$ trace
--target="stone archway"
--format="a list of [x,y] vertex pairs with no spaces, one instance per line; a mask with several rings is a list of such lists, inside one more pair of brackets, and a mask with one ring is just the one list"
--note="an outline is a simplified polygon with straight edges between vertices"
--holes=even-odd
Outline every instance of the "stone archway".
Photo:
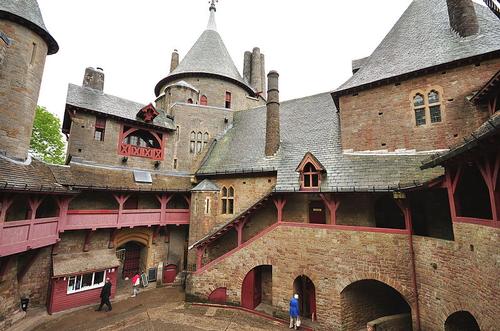
[[470,312],[466,311],[457,311],[449,316],[446,320],[444,325],[445,331],[480,331],[480,328],[475,318]]
[[260,265],[250,270],[243,279],[241,291],[241,306],[248,309],[255,309],[262,304],[272,306],[272,265]]
[[137,272],[141,273],[146,272],[149,265],[150,265],[151,255],[150,249],[152,241],[152,233],[146,229],[124,229],[119,231],[114,240],[114,245],[122,257],[121,270],[122,278],[129,278]]
[[312,280],[308,277],[304,275],[299,275],[294,281],[293,285],[294,293],[299,294],[299,300],[300,316],[314,320],[318,319],[317,318],[316,301],[316,288]]
[[372,279],[364,279],[352,283],[345,287],[340,293],[341,305],[341,320],[342,328],[346,330],[358,330],[366,327],[369,322],[385,317],[400,315],[403,320],[397,319],[398,323],[405,323],[405,326],[401,328],[394,328],[394,330],[402,330],[407,331],[412,330],[411,319],[411,307],[402,294],[392,287],[380,281]]

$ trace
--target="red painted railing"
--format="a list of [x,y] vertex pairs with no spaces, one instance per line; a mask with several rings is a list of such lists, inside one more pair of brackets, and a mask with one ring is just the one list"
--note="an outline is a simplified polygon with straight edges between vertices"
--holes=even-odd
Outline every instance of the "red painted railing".
[[142,147],[128,144],[121,144],[120,147],[120,155],[131,156],[135,156],[153,159],[154,160],[163,160],[163,149],[158,149],[146,147]]
[[175,225],[185,224],[189,224],[190,213],[189,209],[165,209],[165,215],[162,219],[162,209],[136,209],[126,210],[69,210],[66,217],[62,230],[96,229],[101,228],[114,228],[143,226],[177,224]]
[[56,217],[52,218],[45,218],[39,219],[18,221],[0,222],[0,256],[4,256],[19,253],[24,251],[54,244],[59,240],[58,233],[58,222],[59,218]]

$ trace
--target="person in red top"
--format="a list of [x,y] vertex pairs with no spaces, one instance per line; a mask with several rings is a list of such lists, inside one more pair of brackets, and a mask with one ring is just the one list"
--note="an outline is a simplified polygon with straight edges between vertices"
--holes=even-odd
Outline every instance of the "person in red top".
[[132,297],[134,297],[138,294],[139,290],[140,280],[140,275],[138,273],[133,276],[131,281],[132,283],[133,289],[133,293]]

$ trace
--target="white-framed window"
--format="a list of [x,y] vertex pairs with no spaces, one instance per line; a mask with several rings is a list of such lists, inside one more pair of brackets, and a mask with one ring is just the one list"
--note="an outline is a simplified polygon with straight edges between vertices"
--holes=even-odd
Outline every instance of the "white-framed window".
[[99,288],[104,286],[105,282],[106,271],[99,271],[97,272],[89,273],[73,276],[68,277],[68,281],[67,294],[75,293],[92,289]]

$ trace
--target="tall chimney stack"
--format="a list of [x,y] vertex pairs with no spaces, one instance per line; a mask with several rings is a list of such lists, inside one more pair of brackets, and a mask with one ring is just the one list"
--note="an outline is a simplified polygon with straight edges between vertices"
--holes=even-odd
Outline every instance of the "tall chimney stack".
[[447,0],[447,4],[450,24],[452,29],[456,32],[462,37],[467,37],[478,33],[479,29],[478,21],[472,0]]
[[258,47],[254,47],[256,48],[253,48],[252,57],[251,79],[251,86],[258,92],[262,92],[261,87],[262,89],[262,81],[261,83],[262,78],[261,71],[262,73],[261,60],[261,55],[260,50]]
[[279,110],[280,106],[279,97],[279,76],[278,72],[273,70],[268,73],[268,92],[266,116],[266,133],[265,156],[273,156],[278,151],[280,144],[280,117]]
[[264,54],[261,54],[261,87],[259,91],[262,91],[261,95],[265,98],[266,98],[266,83],[265,64],[265,58]]
[[84,77],[82,85],[84,87],[89,88],[100,91],[102,92],[104,87],[104,74],[103,69],[98,67],[95,69],[91,67],[87,67],[89,68],[86,68]]
[[251,77],[252,57],[252,52],[248,51],[247,50],[244,54],[243,76],[244,80],[248,83],[252,82],[251,81]]
[[177,67],[179,64],[179,55],[177,49],[174,49],[174,51],[172,53],[171,59],[170,72],[174,71]]

